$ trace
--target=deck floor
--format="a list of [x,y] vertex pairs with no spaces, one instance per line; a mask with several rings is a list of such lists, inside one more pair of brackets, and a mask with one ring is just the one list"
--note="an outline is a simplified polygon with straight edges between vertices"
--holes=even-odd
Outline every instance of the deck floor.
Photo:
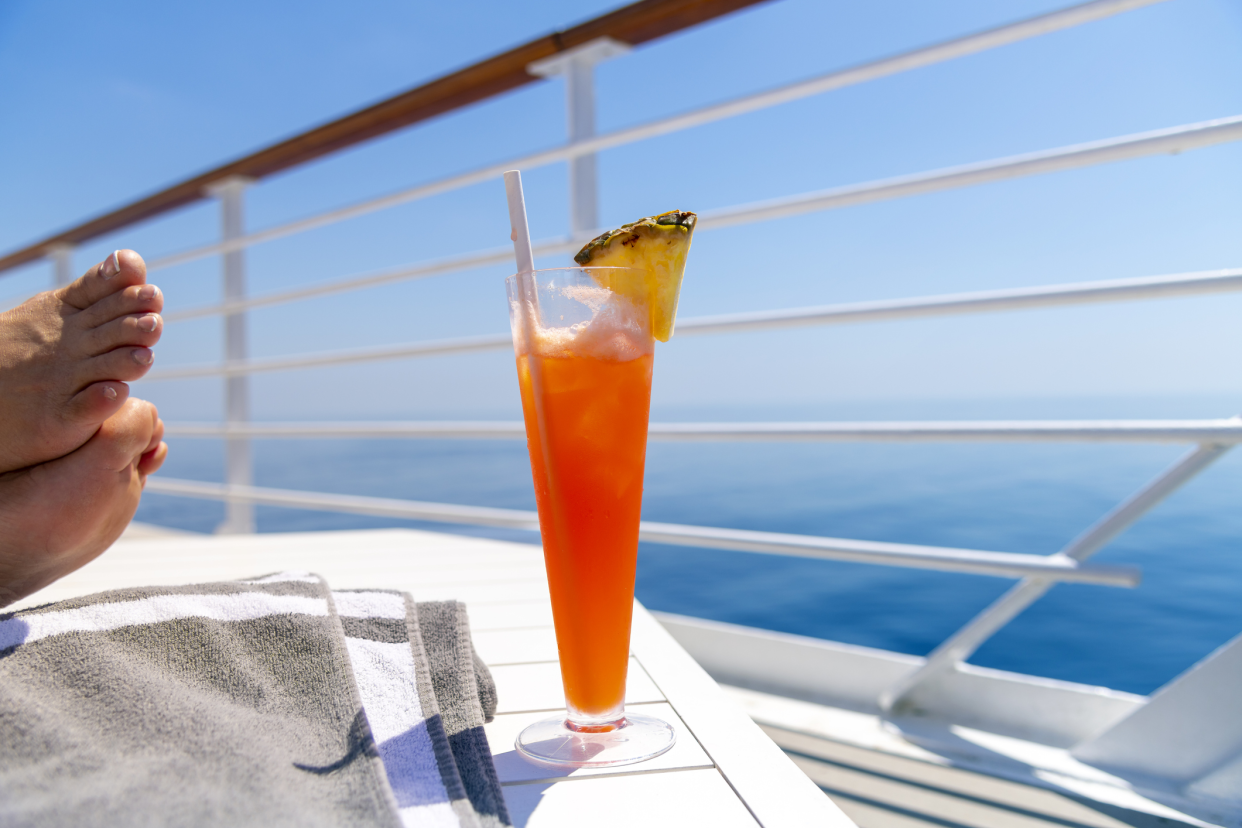
[[761,724],[762,728],[793,760],[860,828],[1064,828],[1167,828],[1194,824],[1125,809],[1047,789],[1006,780],[950,766],[938,765],[829,740],[821,737]]

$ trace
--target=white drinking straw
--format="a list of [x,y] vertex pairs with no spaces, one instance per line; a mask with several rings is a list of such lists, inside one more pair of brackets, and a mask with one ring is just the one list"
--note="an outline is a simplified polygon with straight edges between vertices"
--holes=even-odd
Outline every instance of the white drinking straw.
[[[545,418],[539,410],[542,399],[542,363],[536,357],[538,318],[539,310],[537,286],[534,274],[534,264],[520,171],[512,170],[504,173],[504,177],[517,267],[516,279],[519,295],[524,296],[529,304],[518,313],[527,354],[533,400],[547,486],[550,492],[556,489]],[[550,519],[560,522],[565,519],[554,508]]]
[[511,236],[514,246],[518,275],[534,271],[533,256],[520,171],[512,170],[503,173],[505,185],[512,231]]
[[503,173],[511,225],[511,236],[514,246],[517,269],[516,281],[519,294],[528,302],[531,313],[522,315],[533,317],[523,324],[523,335],[529,349],[535,347],[534,333],[538,325],[538,294],[534,276],[534,261],[520,171],[512,170]]

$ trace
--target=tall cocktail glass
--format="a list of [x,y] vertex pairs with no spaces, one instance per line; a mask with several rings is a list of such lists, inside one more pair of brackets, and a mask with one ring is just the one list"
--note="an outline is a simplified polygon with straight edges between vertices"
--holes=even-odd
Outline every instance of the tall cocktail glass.
[[658,719],[626,712],[624,707],[654,350],[643,270],[603,267],[542,270],[517,274],[506,281],[527,438],[554,618],[567,712],[526,727],[515,743],[522,755],[539,762],[568,767],[600,767],[638,762],[665,752],[676,740],[672,726]]

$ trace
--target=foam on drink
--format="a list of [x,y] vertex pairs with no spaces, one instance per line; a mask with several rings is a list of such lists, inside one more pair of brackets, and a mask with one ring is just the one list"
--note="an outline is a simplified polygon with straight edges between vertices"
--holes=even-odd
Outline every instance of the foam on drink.
[[[578,356],[621,362],[629,361],[654,352],[648,310],[628,298],[604,288],[581,285],[572,285],[559,289],[562,296],[589,309],[593,315],[591,319],[562,326],[549,326],[534,312],[528,316],[534,320],[535,355],[547,358]],[[525,355],[531,353],[523,332],[515,328],[516,347],[519,354]]]

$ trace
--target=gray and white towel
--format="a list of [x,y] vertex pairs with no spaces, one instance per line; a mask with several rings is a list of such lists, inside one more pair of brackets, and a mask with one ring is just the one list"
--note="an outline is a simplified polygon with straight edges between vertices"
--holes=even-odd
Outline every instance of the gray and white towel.
[[510,824],[482,726],[495,711],[495,688],[490,675],[474,654],[464,606],[455,602],[416,603],[406,594],[388,591],[332,591],[322,579],[308,573],[283,573],[248,581],[119,590],[0,615],[0,824],[7,826],[215,825],[489,828]]

